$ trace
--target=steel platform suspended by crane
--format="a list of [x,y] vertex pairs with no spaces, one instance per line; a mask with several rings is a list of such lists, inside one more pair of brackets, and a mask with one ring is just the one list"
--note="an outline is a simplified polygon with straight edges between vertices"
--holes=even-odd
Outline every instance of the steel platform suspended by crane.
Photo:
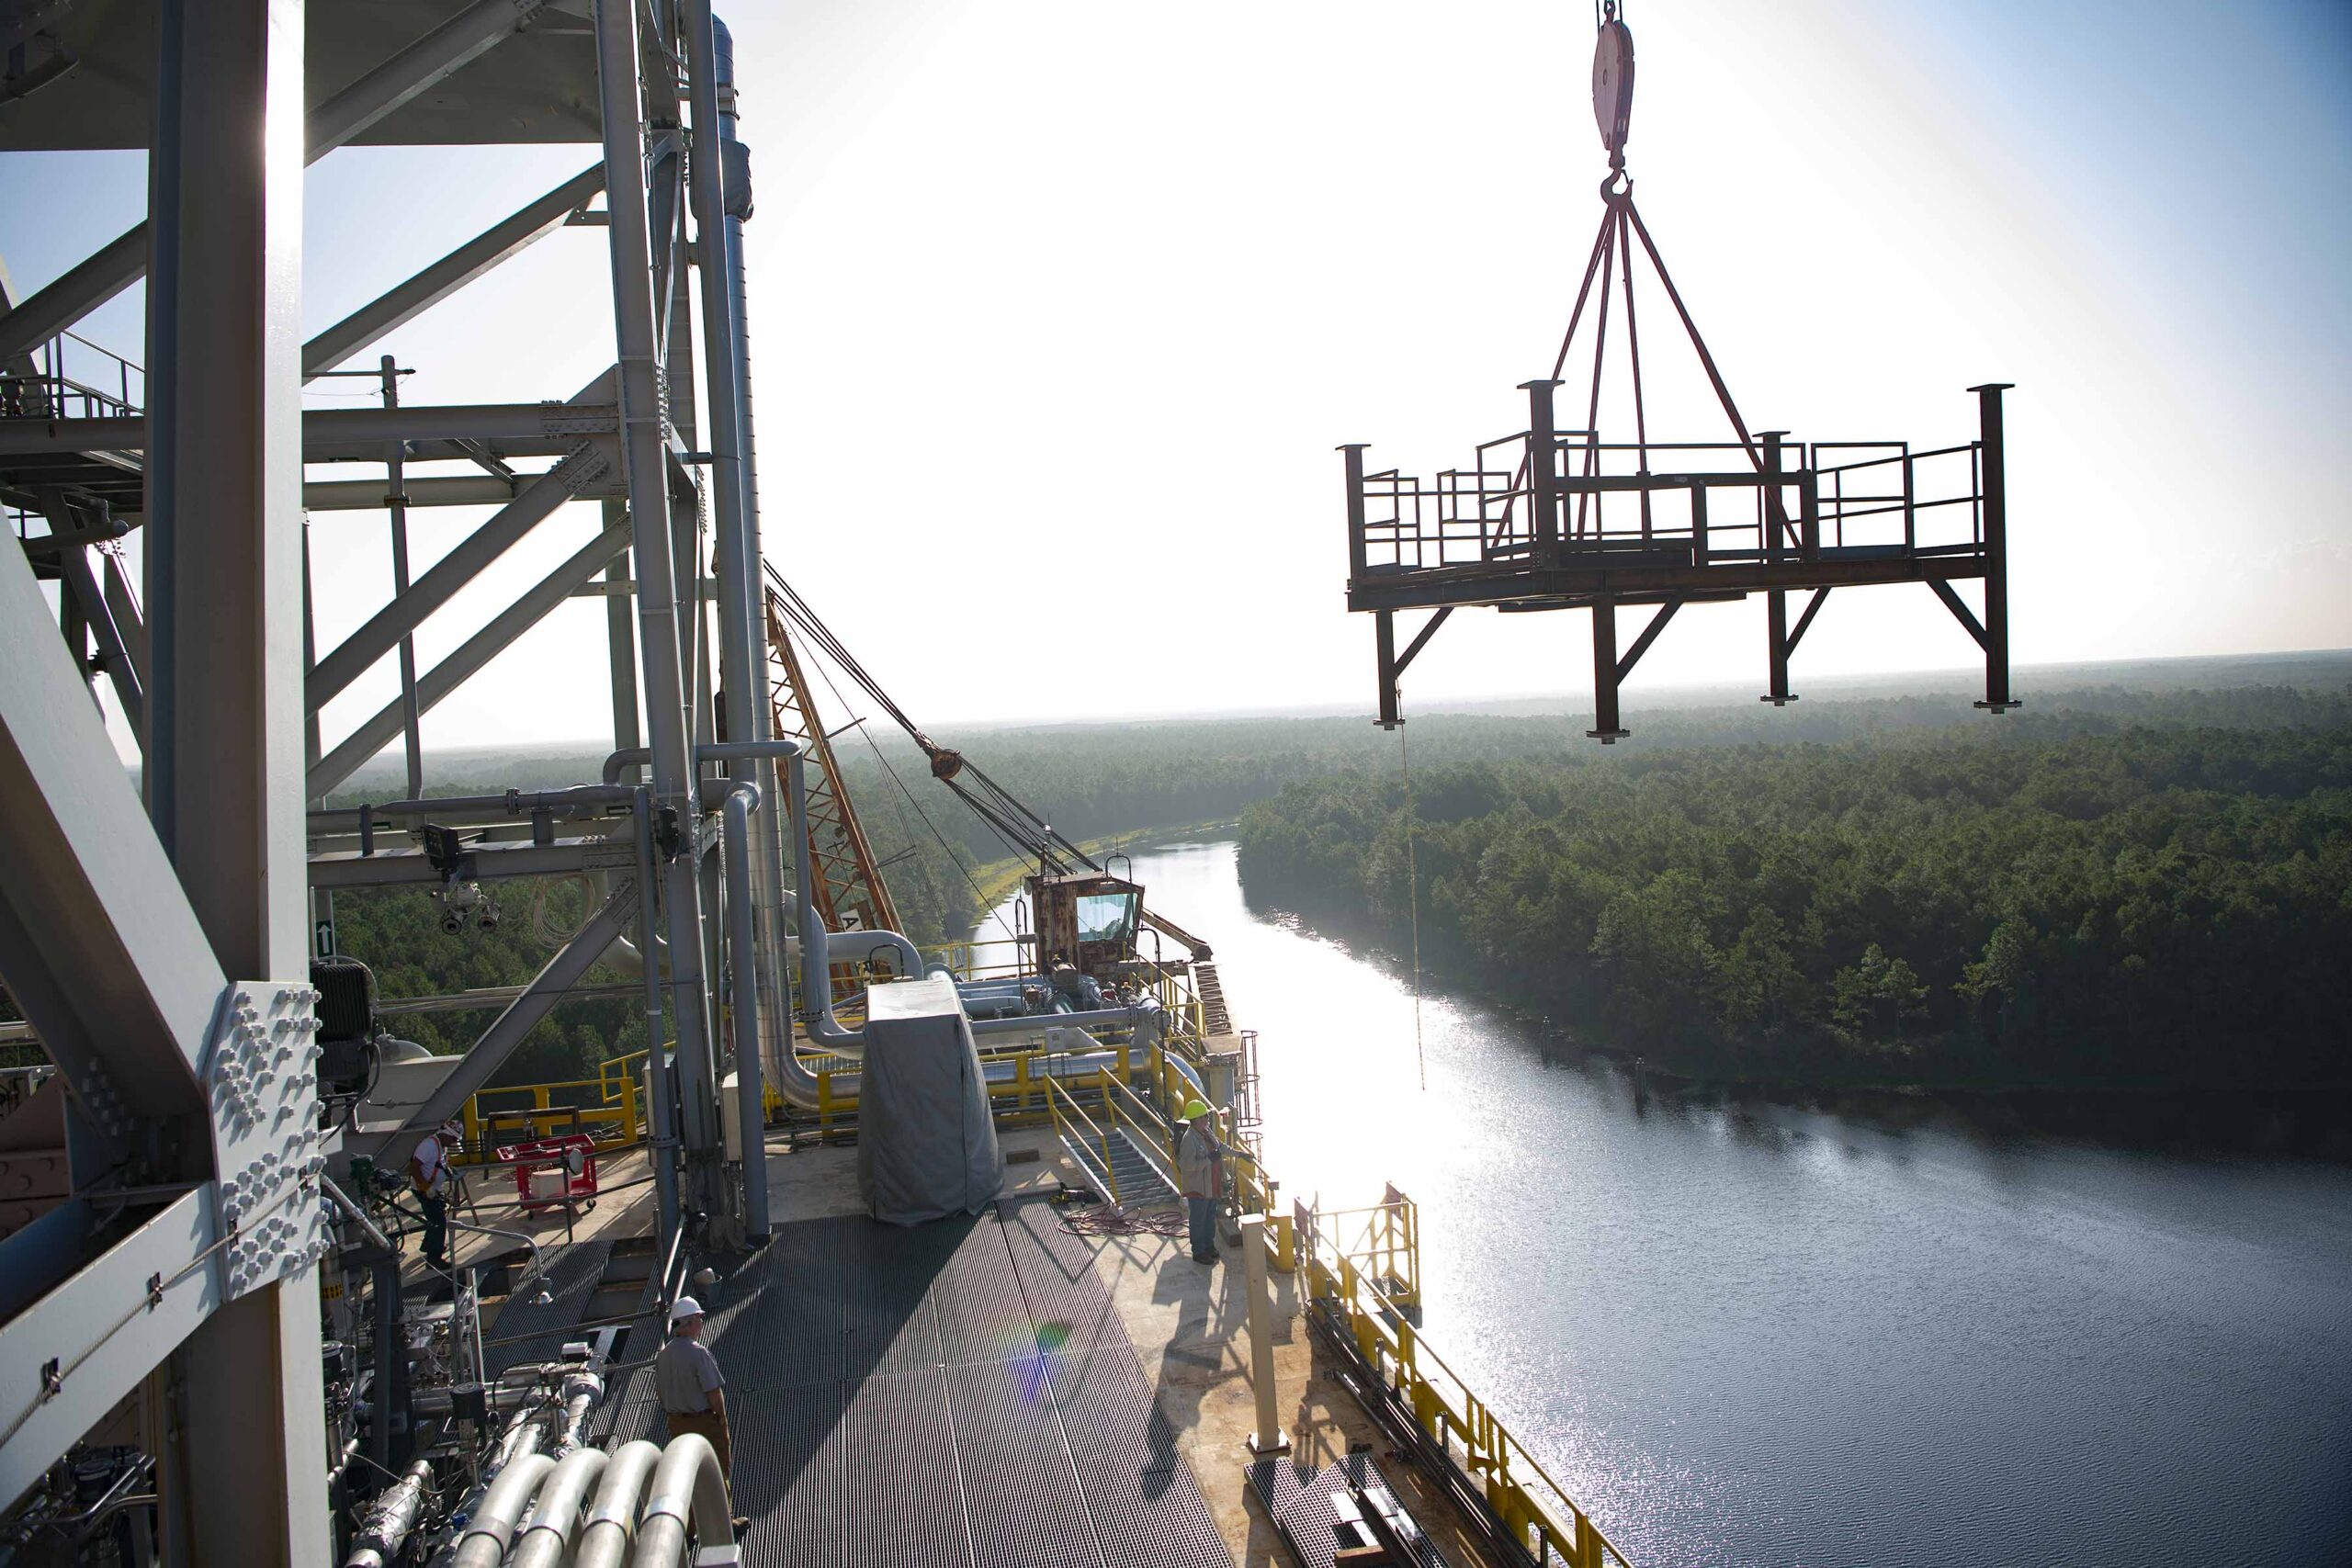
[[[1633,37],[1610,0],[1595,52],[1592,100],[1611,172],[1600,187],[1605,209],[1551,376],[1527,382],[1528,427],[1477,446],[1471,466],[1423,477],[1368,468],[1362,443],[1344,446],[1350,610],[1375,615],[1378,725],[1391,729],[1403,721],[1397,680],[1457,607],[1487,605],[1510,614],[1588,607],[1591,611],[1596,740],[1623,739],[1619,687],[1684,604],[1767,595],[1768,704],[1790,703],[1789,662],[1833,589],[1924,582],[1981,647],[1986,676],[1981,708],[1998,713],[2020,705],[2010,690],[2003,383],[1979,385],[1976,439],[1920,451],[1906,441],[1793,442],[1786,431],[1750,432],[1635,207],[1624,163],[1634,78]],[[1709,442],[1652,442],[1647,428],[1635,300],[1635,243],[1703,368],[1734,438]],[[1612,301],[1621,301],[1634,439],[1605,441],[1599,427]],[[1591,305],[1591,367],[1581,428],[1560,428],[1555,394]],[[1628,605],[1657,608],[1621,653],[1616,613]],[[1416,608],[1431,611],[1399,652],[1396,615]],[[1971,609],[1954,586],[1972,578],[1983,581],[1982,615]],[[1790,596],[1810,593],[1792,625]]]

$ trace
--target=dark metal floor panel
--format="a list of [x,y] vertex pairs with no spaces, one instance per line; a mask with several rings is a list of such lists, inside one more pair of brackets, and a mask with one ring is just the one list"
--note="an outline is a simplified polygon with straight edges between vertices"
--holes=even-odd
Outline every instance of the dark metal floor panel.
[[976,1562],[982,1568],[1102,1568],[1103,1564],[1040,1357],[976,1363],[944,1369],[957,1450],[962,1462]]
[[871,1376],[852,1389],[843,1420],[844,1478],[854,1562],[876,1568],[971,1568],[973,1560],[956,1447],[950,1427],[943,1371],[936,1366],[912,1371]]
[[753,1519],[745,1535],[747,1563],[783,1568],[833,1568],[834,1564],[862,1561],[861,1551],[852,1549],[856,1522],[849,1517],[845,1456],[849,1442],[842,1422],[846,1402],[843,1383],[804,1384],[783,1393],[747,1396],[730,1403],[729,1422],[733,1446],[732,1494],[737,1510]]
[[[1310,1479],[1303,1479],[1285,1456],[1261,1461],[1249,1466],[1248,1480],[1304,1568],[1332,1568],[1338,1547],[1335,1532],[1339,1516],[1332,1499],[1335,1493],[1345,1491],[1348,1479],[1394,1493],[1369,1454],[1352,1454],[1329,1466]],[[1436,1546],[1424,1534],[1416,1543],[1417,1568],[1452,1568]]]
[[1033,1201],[1006,1205],[1002,1227],[1032,1320],[1035,1322],[1040,1350],[1081,1352],[1103,1345],[1125,1345],[1125,1335],[1110,1300],[1094,1271],[1091,1252],[1083,1240],[1061,1231],[1051,1203]]
[[[926,1568],[1230,1568],[1231,1561],[1117,1319],[1086,1241],[1060,1231],[1050,1204],[1023,1203],[907,1230],[857,1217],[792,1223],[712,1293],[706,1336],[729,1379],[738,1510],[752,1517],[745,1562],[757,1564]],[[607,1429],[613,1441],[664,1435],[648,1368],[623,1374]]]
[[1177,1451],[1174,1428],[1160,1411],[1131,1348],[1123,1344],[1086,1354],[1047,1357],[1046,1368],[1069,1447],[1109,1568],[1229,1568],[1231,1559],[1190,1469]]
[[[576,1326],[587,1314],[588,1303],[609,1261],[613,1245],[608,1239],[576,1243],[560,1250],[541,1280],[509,1296],[485,1334],[491,1339],[529,1338],[489,1348],[485,1358],[491,1371],[558,1358],[565,1342],[581,1337]],[[536,1301],[542,1289],[550,1296],[545,1304]]]
[[1005,1359],[1036,1352],[1035,1327],[996,1213],[992,1208],[970,1227],[933,1283],[931,1291],[944,1360],[951,1365]]

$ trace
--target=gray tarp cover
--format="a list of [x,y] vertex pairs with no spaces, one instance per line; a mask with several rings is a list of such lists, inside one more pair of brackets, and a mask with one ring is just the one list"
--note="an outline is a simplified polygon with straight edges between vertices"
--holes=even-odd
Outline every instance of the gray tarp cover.
[[868,994],[869,1015],[859,1092],[858,1177],[864,1202],[875,1219],[910,1226],[957,1212],[978,1213],[1002,1187],[1003,1164],[972,1035],[952,981],[936,978],[879,986]]

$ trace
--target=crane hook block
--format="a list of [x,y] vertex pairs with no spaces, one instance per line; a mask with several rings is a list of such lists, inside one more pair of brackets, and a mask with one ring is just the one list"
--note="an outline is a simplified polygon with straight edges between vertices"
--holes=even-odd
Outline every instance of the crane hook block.
[[1612,5],[1610,17],[1600,28],[1592,66],[1592,98],[1597,125],[1612,169],[1623,168],[1634,80],[1634,54],[1633,39],[1625,23],[1615,17]]

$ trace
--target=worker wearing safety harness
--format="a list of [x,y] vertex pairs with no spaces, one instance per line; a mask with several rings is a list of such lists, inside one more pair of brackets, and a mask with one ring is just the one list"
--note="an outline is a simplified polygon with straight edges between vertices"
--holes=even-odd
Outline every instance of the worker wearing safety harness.
[[1187,1101],[1181,1112],[1187,1124],[1181,1136],[1178,1158],[1180,1182],[1188,1211],[1191,1254],[1196,1263],[1216,1263],[1216,1210],[1224,1191],[1224,1157],[1231,1150],[1214,1135],[1214,1114],[1205,1103],[1196,1099]]
[[[694,1296],[680,1296],[670,1312],[670,1337],[653,1362],[656,1391],[672,1439],[687,1432],[701,1436],[712,1444],[722,1476],[731,1484],[731,1439],[726,1410],[724,1379],[715,1357],[699,1340],[704,1320],[703,1309]],[[738,1515],[732,1523],[739,1532],[749,1526],[749,1518]]]
[[452,1266],[447,1245],[447,1200],[455,1180],[450,1157],[462,1143],[462,1127],[449,1121],[420,1141],[410,1160],[409,1179],[424,1217],[423,1251],[429,1266],[445,1273]]

